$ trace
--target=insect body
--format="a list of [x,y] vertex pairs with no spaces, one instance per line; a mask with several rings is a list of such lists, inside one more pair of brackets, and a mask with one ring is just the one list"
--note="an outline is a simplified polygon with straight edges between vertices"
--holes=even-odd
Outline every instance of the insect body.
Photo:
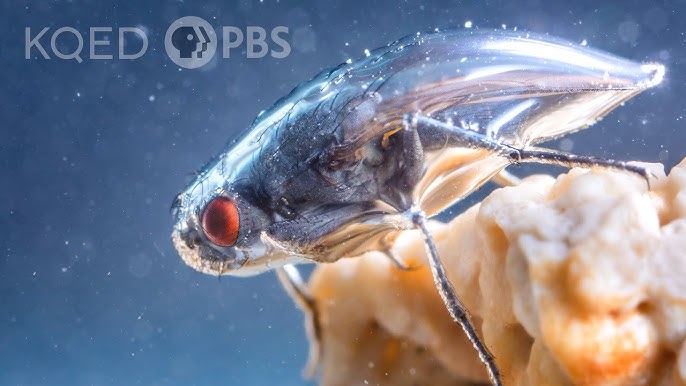
[[497,368],[486,347],[482,345],[443,270],[424,219],[454,204],[513,163],[534,162],[565,165],[601,165],[628,170],[648,177],[644,169],[618,161],[592,158],[535,147],[536,144],[585,128],[631,97],[661,81],[665,69],[659,64],[640,64],[550,37],[501,31],[491,32],[470,31],[409,36],[355,61],[322,73],[302,84],[268,111],[261,113],[244,135],[203,168],[195,180],[177,196],[173,207],[177,221],[171,238],[184,261],[199,271],[217,275],[251,275],[288,264],[305,261],[327,262],[385,248],[384,239],[391,232],[418,227],[424,233],[436,285],[453,317],[463,326],[486,365],[493,383],[500,384]]

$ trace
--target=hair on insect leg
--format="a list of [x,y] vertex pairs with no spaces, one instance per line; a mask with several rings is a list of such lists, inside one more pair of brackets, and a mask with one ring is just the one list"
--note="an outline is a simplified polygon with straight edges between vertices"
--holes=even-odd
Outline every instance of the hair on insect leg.
[[426,215],[418,206],[413,206],[405,213],[421,232],[428,252],[427,257],[429,261],[432,274],[437,290],[453,320],[460,325],[478,353],[480,359],[485,366],[492,384],[496,386],[502,386],[499,371],[495,363],[494,357],[479,337],[467,311],[455,292],[454,288],[447,277],[446,271],[439,257],[436,245],[426,224]]

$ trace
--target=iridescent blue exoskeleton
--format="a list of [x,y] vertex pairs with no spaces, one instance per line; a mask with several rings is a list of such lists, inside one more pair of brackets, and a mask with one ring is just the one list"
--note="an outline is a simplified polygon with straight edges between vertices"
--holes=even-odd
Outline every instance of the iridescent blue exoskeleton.
[[[419,228],[424,235],[435,283],[453,318],[462,325],[482,359],[494,384],[501,382],[493,357],[481,342],[445,274],[424,220],[457,202],[514,163],[533,162],[549,164],[614,167],[648,177],[647,170],[623,162],[576,155],[533,146],[589,126],[623,102],[661,81],[665,70],[660,64],[641,64],[582,46],[545,36],[502,31],[416,34],[374,51],[359,60],[326,71],[299,86],[270,109],[260,114],[244,135],[206,165],[174,202],[176,221],[172,237],[177,250],[188,265],[208,274],[245,276],[303,261],[328,262],[386,248],[385,237],[399,230]],[[292,267],[280,272],[307,306],[315,309]]]

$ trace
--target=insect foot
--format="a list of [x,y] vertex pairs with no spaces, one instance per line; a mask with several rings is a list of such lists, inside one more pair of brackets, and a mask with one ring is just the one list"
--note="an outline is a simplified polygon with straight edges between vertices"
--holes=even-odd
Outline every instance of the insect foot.
[[[609,168],[575,169],[557,178],[539,175],[526,178],[517,186],[500,189],[447,224],[432,222],[427,224],[449,279],[472,318],[476,330],[496,357],[504,385],[619,385],[640,384],[683,385],[686,381],[686,271],[686,212],[683,198],[686,193],[686,159],[665,177],[660,165],[639,164],[657,176],[651,189],[629,174]],[[424,385],[489,384],[488,376],[467,337],[454,326],[433,283],[422,232],[408,230],[395,239],[391,250],[404,260],[422,267],[411,271],[398,271],[387,257],[378,252],[317,267],[309,281],[309,290],[318,305],[321,338],[320,385],[360,384],[391,385]]]

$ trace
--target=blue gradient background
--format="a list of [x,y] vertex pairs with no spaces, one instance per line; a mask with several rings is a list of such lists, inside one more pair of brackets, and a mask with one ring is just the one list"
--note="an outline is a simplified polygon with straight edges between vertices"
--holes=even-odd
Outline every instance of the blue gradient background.
[[[191,270],[177,257],[169,239],[172,223],[168,210],[173,196],[188,182],[190,175],[252,121],[257,113],[321,70],[407,34],[439,28],[461,27],[469,19],[479,28],[506,26],[552,34],[638,60],[662,61],[669,68],[665,84],[629,102],[591,130],[572,136],[574,152],[676,164],[686,153],[684,125],[686,1],[496,1],[480,2],[442,1],[189,1],[152,2],[44,1],[27,2],[2,0],[0,16],[0,170],[0,385],[308,385],[300,376],[307,350],[301,316],[271,273],[247,279],[207,277]],[[214,61],[199,70],[181,70],[165,55],[163,39],[170,22],[187,14],[203,17],[215,27],[230,25],[288,26],[292,53],[286,59],[246,59],[244,54]],[[145,56],[135,61],[24,60],[24,27],[31,27],[34,35],[43,27],[73,26],[86,35],[90,26],[142,26],[147,30],[150,45]]]

